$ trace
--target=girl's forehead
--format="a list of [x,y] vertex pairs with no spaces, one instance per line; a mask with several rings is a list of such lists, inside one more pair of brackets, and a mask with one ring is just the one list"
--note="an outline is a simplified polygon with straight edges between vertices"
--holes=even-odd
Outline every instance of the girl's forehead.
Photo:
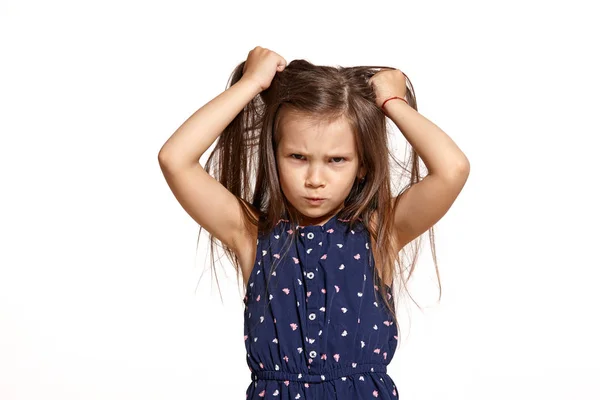
[[350,123],[343,117],[332,120],[319,119],[293,113],[289,113],[280,122],[278,128],[278,132],[280,136],[280,145],[296,147],[319,148],[327,148],[344,149],[348,151],[353,151],[355,138]]

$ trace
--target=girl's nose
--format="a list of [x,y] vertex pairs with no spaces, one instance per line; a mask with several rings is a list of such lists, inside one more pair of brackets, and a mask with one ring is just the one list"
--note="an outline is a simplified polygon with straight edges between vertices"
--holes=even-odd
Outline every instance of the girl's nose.
[[312,168],[314,169],[310,170],[307,179],[307,184],[314,187],[319,186],[321,186],[323,182],[322,173],[317,169],[319,168]]

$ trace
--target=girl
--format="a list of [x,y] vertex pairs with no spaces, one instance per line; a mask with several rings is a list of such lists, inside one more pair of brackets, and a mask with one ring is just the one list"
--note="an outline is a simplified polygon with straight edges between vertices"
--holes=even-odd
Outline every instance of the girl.
[[[337,68],[314,65],[304,60],[295,60],[288,64],[278,53],[257,46],[234,71],[226,90],[188,118],[160,149],[159,163],[170,188],[187,213],[211,234],[211,251],[216,237],[222,244],[245,284],[244,339],[252,381],[246,391],[246,399],[396,399],[398,395],[394,382],[386,372],[399,341],[393,291],[395,277],[406,283],[401,267],[396,275],[400,250],[431,228],[448,211],[467,181],[470,162],[443,130],[418,113],[412,84],[400,70],[382,67]],[[410,184],[392,198],[386,124],[386,116],[392,120],[413,148]],[[203,170],[198,161],[218,136],[216,147]],[[219,169],[216,180],[210,174],[210,165],[217,154]],[[428,175],[420,181],[419,155],[427,166]],[[414,269],[416,252],[408,277]]]

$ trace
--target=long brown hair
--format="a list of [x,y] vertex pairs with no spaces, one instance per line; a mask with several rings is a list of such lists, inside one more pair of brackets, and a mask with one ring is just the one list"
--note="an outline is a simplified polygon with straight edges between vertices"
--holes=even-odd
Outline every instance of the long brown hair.
[[[319,66],[302,59],[291,61],[283,71],[276,73],[269,87],[251,100],[223,131],[206,163],[205,169],[209,174],[216,163],[217,170],[213,176],[237,198],[244,212],[244,222],[248,230],[257,229],[260,235],[270,232],[284,215],[290,216],[291,222],[298,224],[294,211],[291,211],[280,187],[275,154],[279,138],[277,127],[283,108],[301,112],[319,120],[330,121],[344,116],[353,128],[358,151],[359,165],[365,165],[367,173],[364,180],[356,180],[337,217],[346,220],[352,225],[358,221],[374,221],[365,225],[376,246],[372,249],[377,269],[373,269],[374,284],[381,288],[394,289],[401,295],[415,268],[420,248],[421,236],[410,242],[413,246],[412,259],[406,265],[399,254],[408,254],[407,246],[398,250],[395,245],[393,223],[394,208],[391,181],[390,159],[401,168],[403,174],[410,173],[409,183],[399,191],[398,196],[421,179],[418,154],[412,149],[407,162],[410,169],[399,163],[390,150],[385,114],[375,103],[376,95],[368,80],[382,69],[391,68],[374,66],[342,67]],[[406,98],[410,106],[417,111],[417,103],[411,80],[405,74],[407,86]],[[245,62],[241,62],[231,75],[226,87],[230,87],[241,79]],[[238,278],[241,274],[240,262],[232,249],[224,246],[225,253],[235,267]],[[434,232],[432,226],[429,231],[433,257],[439,285],[439,300],[441,296],[441,285],[435,252]],[[394,301],[390,302],[388,296],[382,295],[382,299],[397,323]],[[214,268],[214,236],[210,233],[211,251],[211,264]],[[251,204],[260,214],[258,220],[247,207],[246,202]],[[398,277],[401,285],[393,285]],[[389,281],[393,282],[391,286],[384,285]],[[198,241],[202,230],[200,226]]]

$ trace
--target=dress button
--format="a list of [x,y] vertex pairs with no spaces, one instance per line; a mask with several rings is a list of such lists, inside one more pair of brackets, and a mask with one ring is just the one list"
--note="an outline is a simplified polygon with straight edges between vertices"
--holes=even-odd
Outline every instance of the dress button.
[[311,313],[310,315],[309,313],[309,318],[310,320],[314,320],[316,318],[316,314],[315,313]]
[[309,239],[313,239],[314,237],[314,233],[310,232],[307,234],[307,238]]
[[311,358],[315,358],[317,355],[316,350],[315,352],[314,350],[309,353],[309,354]]
[[314,274],[312,271],[307,273],[307,277],[310,279],[313,279],[314,275]]

